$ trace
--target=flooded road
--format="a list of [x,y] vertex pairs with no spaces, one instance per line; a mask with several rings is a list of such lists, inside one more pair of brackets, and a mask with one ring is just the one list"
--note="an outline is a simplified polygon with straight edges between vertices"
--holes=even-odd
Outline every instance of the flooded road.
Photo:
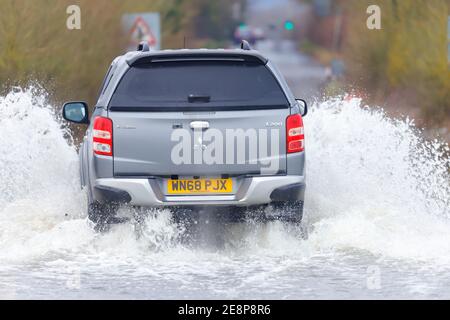
[[250,221],[244,223],[224,226],[213,219],[200,221],[192,231],[189,226],[174,224],[168,211],[149,212],[141,225],[133,222],[115,226],[107,233],[96,233],[85,215],[85,196],[79,189],[77,152],[67,141],[67,135],[41,92],[17,90],[0,99],[0,263],[0,298],[88,298],[174,299],[185,298],[212,299],[217,298],[230,299],[389,298],[450,298],[450,204],[449,161],[440,156],[446,146],[425,142],[410,124],[388,118],[379,110],[360,106],[358,101],[344,101],[337,99],[314,104],[305,120],[307,148],[307,189],[304,228],[309,233],[307,238],[302,237],[300,230],[284,226],[276,222],[265,225]]
[[174,225],[169,211],[148,211],[142,223],[132,222],[114,226],[108,233],[96,233],[86,217],[86,199],[79,186],[77,152],[53,107],[47,104],[45,94],[34,89],[13,91],[0,99],[0,298],[162,299],[212,299],[415,298],[450,298],[450,195],[449,160],[442,157],[448,146],[435,142],[426,142],[410,123],[389,118],[379,108],[362,106],[357,100],[347,101],[338,98],[320,101],[320,87],[326,77],[324,68],[298,52],[290,41],[262,43],[257,47],[277,64],[297,96],[311,103],[310,113],[305,118],[307,160],[307,189],[303,230],[287,227],[277,222],[262,224],[253,221],[237,224],[224,225],[210,216],[201,218],[196,225]]

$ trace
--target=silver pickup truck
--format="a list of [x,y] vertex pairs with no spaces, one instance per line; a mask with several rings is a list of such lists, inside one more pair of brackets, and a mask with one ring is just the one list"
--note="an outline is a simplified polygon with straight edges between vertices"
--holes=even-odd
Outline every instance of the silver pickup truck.
[[242,209],[243,214],[256,207],[264,219],[278,219],[288,222],[300,222],[302,217],[305,186],[305,148],[303,119],[307,112],[306,101],[294,97],[282,75],[272,63],[244,41],[239,49],[224,50],[194,49],[152,51],[143,43],[137,50],[116,58],[111,65],[104,80],[93,114],[89,117],[87,104],[83,102],[68,102],[63,107],[63,119],[88,126],[79,154],[81,183],[88,193],[88,217],[96,223],[110,223],[115,221],[117,207],[124,205],[140,207],[199,208],[219,208]]

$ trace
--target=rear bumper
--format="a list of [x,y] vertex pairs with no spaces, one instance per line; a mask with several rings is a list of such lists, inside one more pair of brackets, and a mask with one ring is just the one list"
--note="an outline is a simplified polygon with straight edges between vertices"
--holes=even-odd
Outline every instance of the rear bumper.
[[131,179],[119,178],[97,179],[94,188],[93,195],[95,200],[102,203],[109,202],[127,203],[136,206],[147,206],[152,207],[201,205],[248,206],[267,204],[272,202],[304,200],[305,180],[303,176],[268,176],[266,177],[253,177],[243,178],[236,193],[232,195],[210,195],[206,196],[202,195],[194,196],[172,196],[164,195],[161,190],[160,185],[155,179]]

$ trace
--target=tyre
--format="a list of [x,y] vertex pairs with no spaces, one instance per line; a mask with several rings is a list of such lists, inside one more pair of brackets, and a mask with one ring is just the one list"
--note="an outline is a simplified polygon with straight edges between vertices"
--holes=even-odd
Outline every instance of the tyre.
[[282,222],[296,224],[300,224],[302,220],[303,214],[303,201],[287,201],[285,202],[274,202],[267,208],[266,213],[266,219],[270,221],[278,220]]
[[117,206],[110,204],[103,204],[96,202],[88,204],[88,217],[90,221],[94,223],[96,231],[108,231],[109,225],[114,223],[118,223],[116,216]]

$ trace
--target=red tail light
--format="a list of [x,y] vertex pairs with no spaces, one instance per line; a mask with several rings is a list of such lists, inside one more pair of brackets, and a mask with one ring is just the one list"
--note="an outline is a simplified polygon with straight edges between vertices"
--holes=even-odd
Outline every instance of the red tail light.
[[93,149],[95,154],[100,155],[109,156],[113,156],[113,124],[111,119],[103,117],[96,117],[94,121],[93,130]]
[[302,118],[300,114],[295,114],[288,117],[286,121],[286,133],[287,149],[287,153],[295,153],[304,151],[305,146],[304,137],[304,129],[303,122]]

